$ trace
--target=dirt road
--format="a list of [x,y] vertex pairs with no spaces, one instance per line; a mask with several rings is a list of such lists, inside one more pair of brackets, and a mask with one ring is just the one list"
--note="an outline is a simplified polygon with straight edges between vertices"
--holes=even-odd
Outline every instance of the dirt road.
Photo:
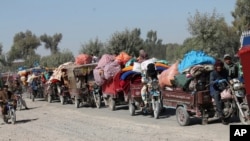
[[[174,109],[168,107],[160,117],[160,119],[153,119],[150,115],[146,116],[139,114],[135,116],[130,116],[127,107],[120,107],[117,111],[112,111],[107,108],[103,108],[99,109],[87,107],[81,107],[77,109],[72,104],[62,105],[58,102],[50,103],[40,100],[33,102],[30,99],[26,98],[27,105],[30,107],[30,110],[17,111],[17,122],[15,125],[5,124],[0,120],[0,141],[79,141],[229,141],[229,125],[222,125],[221,123],[214,121],[207,125],[200,125],[200,120],[193,120],[190,126],[182,127],[178,125],[175,118]],[[236,120],[234,124],[239,124]]]

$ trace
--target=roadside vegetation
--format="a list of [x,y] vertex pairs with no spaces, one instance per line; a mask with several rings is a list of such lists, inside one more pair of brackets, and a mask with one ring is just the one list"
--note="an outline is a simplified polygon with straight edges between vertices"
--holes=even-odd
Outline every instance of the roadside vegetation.
[[[110,39],[106,42],[102,42],[98,38],[90,40],[84,44],[81,45],[81,49],[79,50],[79,54],[83,53],[96,55],[100,57],[102,54],[106,53],[119,54],[122,50],[133,56],[138,56],[138,50],[143,49],[150,53],[150,57],[155,57],[159,59],[164,59],[171,63],[178,59],[181,59],[186,52],[193,50],[202,50],[211,56],[221,58],[226,53],[233,55],[237,53],[239,46],[239,40],[241,32],[247,28],[250,24],[250,1],[248,0],[237,0],[234,11],[231,14],[234,19],[231,24],[226,23],[223,15],[218,14],[215,9],[212,13],[200,13],[198,10],[194,15],[190,15],[187,20],[188,26],[188,30],[191,35],[190,37],[184,40],[182,44],[174,43],[163,43],[163,40],[157,36],[157,31],[152,30],[148,31],[145,39],[141,37],[141,28],[136,28],[131,30],[127,29],[123,31],[118,31],[112,34]],[[36,35],[29,30],[16,33],[13,39],[13,43],[8,52],[4,53],[2,50],[3,47],[0,40],[0,68],[2,72],[9,71],[13,71],[17,70],[17,66],[13,66],[13,61],[18,60],[24,60],[24,66],[33,67],[35,62],[45,67],[56,67],[65,62],[74,61],[74,55],[70,49],[64,50],[60,50],[60,43],[63,39],[63,35],[60,33],[56,33],[53,35],[42,34],[44,35]],[[44,48],[50,50],[51,55],[43,56],[34,52],[39,48]],[[180,32],[175,34],[181,34]]]

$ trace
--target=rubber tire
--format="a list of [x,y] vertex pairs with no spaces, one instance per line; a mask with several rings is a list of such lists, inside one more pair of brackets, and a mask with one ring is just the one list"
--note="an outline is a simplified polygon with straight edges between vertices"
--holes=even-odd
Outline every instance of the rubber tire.
[[[17,103],[17,110],[20,111],[21,111],[22,107],[22,104],[20,100],[18,100]],[[19,102],[18,103],[18,101],[19,101]]]
[[[238,116],[240,120],[243,125],[249,125],[250,124],[250,120],[245,121],[241,114],[240,113],[238,109]],[[243,104],[241,108],[243,112],[246,116],[248,114],[249,108],[247,104],[244,105]]]
[[132,100],[129,100],[129,112],[131,116],[134,116],[135,114],[135,108],[136,110],[135,104],[130,101]]
[[64,104],[64,97],[60,95],[59,98],[60,98],[60,102],[63,106]]
[[35,97],[33,93],[32,95],[32,102],[36,101],[35,100]]
[[116,104],[114,99],[110,97],[109,100],[109,107],[113,112],[115,110],[115,106]]
[[9,112],[11,112],[10,119],[11,117],[11,123],[14,124],[16,123],[16,115],[14,110]]
[[96,95],[94,96],[95,106],[98,108],[102,107],[101,106],[101,97],[99,93],[98,95]]
[[8,124],[8,120],[7,115],[3,115],[3,117],[4,123]]
[[155,104],[155,109],[153,110],[154,118],[157,119],[159,118],[160,110],[160,103],[158,101],[154,101],[156,102],[151,104]]
[[184,107],[180,106],[178,106],[176,110],[176,116],[177,122],[178,122],[180,126],[185,126],[189,125],[190,121],[190,116],[186,109]]
[[52,96],[49,94],[48,93],[47,100],[49,103],[52,103]]
[[79,108],[80,107],[80,103],[79,99],[75,98],[75,108]]

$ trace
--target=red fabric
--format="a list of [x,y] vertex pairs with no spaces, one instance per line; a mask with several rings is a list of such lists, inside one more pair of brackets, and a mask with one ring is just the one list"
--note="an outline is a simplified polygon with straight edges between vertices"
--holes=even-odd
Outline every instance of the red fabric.
[[75,59],[75,64],[81,65],[84,64],[88,64],[92,62],[92,56],[91,56],[87,54],[82,54],[78,55]]
[[116,55],[116,60],[117,60],[123,64],[121,65],[125,65],[127,62],[128,61],[133,57],[129,56],[126,52],[121,52],[117,57]]

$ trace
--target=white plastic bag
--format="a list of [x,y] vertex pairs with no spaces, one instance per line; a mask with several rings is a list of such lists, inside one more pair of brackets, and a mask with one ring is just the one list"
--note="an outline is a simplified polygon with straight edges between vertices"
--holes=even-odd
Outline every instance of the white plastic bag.
[[141,63],[141,69],[143,70],[147,70],[148,63],[149,64],[154,63],[158,60],[156,58],[152,58],[147,60],[146,60]]
[[141,73],[142,72],[141,67],[141,63],[135,62],[133,63],[133,67],[132,71],[139,72]]

